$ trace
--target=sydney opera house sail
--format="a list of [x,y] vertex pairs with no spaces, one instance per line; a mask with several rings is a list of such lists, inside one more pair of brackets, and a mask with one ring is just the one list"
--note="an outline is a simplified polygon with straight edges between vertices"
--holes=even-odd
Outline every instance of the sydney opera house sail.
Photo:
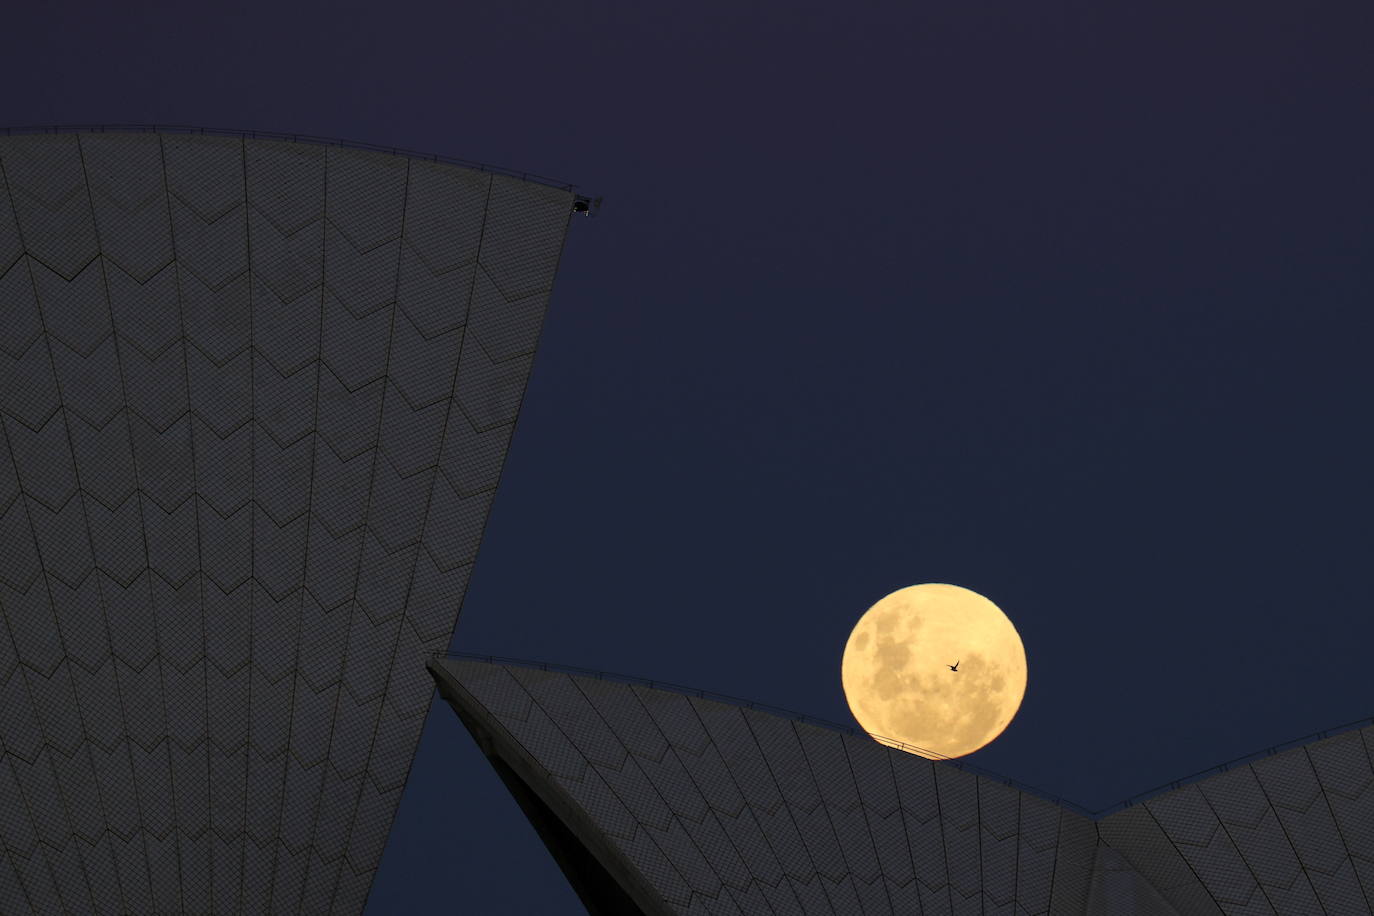
[[[454,707],[512,788],[593,913],[1081,913],[1089,891],[1096,839],[1092,820],[1006,786],[851,735],[747,708],[666,690],[550,671],[454,658],[430,663],[441,694]],[[594,860],[622,889],[633,905],[615,906]]]
[[0,614],[0,913],[358,913],[365,903],[433,691],[424,659],[448,644],[503,463],[576,197],[570,189],[418,157],[288,140],[152,131],[0,135]]
[[467,658],[446,658],[429,663],[440,691],[475,738],[593,914],[962,914],[1134,916],[1368,914],[1374,897],[1374,727],[1349,731],[1240,765],[1101,817],[1090,816],[991,778],[887,747],[869,738],[706,697],[598,676]]

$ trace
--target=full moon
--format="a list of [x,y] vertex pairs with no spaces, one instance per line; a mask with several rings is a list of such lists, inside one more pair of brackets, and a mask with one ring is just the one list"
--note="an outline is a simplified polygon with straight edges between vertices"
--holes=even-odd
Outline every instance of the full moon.
[[946,584],[923,584],[903,588],[884,597],[861,616],[847,641],[842,662],[842,683],[849,707],[863,729],[877,740],[929,758],[959,757],[974,752],[998,737],[1014,717],[1024,697],[1028,666],[1021,638],[1007,616],[990,600],[968,589]]

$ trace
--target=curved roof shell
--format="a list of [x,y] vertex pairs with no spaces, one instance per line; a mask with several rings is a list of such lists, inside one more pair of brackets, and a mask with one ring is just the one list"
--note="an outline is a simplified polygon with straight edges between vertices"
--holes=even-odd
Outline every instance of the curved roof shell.
[[1365,727],[1270,755],[1156,796],[1098,821],[1100,836],[1150,879],[1183,912],[1223,912],[1229,914],[1374,913],[1374,765],[1374,727]]
[[467,658],[449,658],[429,663],[441,691],[513,791],[592,912],[666,913],[1077,914],[1228,914],[1370,913],[1374,890],[1374,727],[1351,731],[1246,763],[1103,817],[1092,817],[984,775],[893,749],[864,736],[698,695],[584,674]]
[[377,865],[433,690],[422,659],[448,644],[519,408],[574,200],[572,191],[485,171],[379,152],[246,137],[110,132],[0,136],[0,608],[6,628],[0,634],[0,913],[360,912]]
[[[440,690],[489,754],[521,779],[621,883],[642,913],[1082,913],[1089,893],[1097,838],[1093,820],[1002,783],[843,732],[699,696],[554,671],[454,658],[430,663]],[[582,874],[569,876],[586,900],[597,888]],[[591,898],[588,909],[616,911]]]

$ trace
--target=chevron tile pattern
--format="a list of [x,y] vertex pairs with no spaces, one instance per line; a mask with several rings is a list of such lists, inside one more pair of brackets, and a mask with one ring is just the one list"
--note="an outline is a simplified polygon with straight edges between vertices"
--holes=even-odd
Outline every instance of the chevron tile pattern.
[[511,766],[589,847],[641,879],[636,900],[646,913],[980,914],[1121,916],[1367,914],[1374,910],[1374,727],[1351,731],[1242,764],[1096,820],[989,778],[899,751],[860,736],[697,695],[545,668],[453,656],[428,663],[440,690],[489,753]]
[[[1085,913],[1094,916],[1180,916],[1181,911],[1170,905],[1154,886],[1116,850],[1104,843],[1098,843],[1093,865],[1090,893]],[[1205,906],[1193,912],[1202,913],[1216,913],[1215,907]]]
[[1164,895],[1183,912],[1219,912],[1227,914],[1374,913],[1374,727],[1366,727],[1275,754],[1158,796],[1100,821],[1101,835],[1141,872],[1151,876]]
[[489,733],[501,757],[520,762],[546,791],[585,815],[584,828],[610,840],[617,856],[653,890],[645,912],[721,914],[1053,914],[1085,912],[1098,840],[1092,820],[989,779],[887,747],[869,739],[683,693],[537,669],[447,658],[430,663],[443,697]]
[[434,689],[422,660],[449,642],[523,393],[571,210],[572,192],[467,168],[375,152],[293,142],[174,134],[82,133],[0,137],[0,604],[0,913],[359,913],[365,901]]

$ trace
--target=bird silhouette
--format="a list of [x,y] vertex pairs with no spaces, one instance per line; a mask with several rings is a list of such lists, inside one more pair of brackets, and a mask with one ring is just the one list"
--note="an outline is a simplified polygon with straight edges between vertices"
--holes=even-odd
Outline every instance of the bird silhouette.
[[954,665],[948,665],[951,671],[957,672],[961,660],[957,660]]

